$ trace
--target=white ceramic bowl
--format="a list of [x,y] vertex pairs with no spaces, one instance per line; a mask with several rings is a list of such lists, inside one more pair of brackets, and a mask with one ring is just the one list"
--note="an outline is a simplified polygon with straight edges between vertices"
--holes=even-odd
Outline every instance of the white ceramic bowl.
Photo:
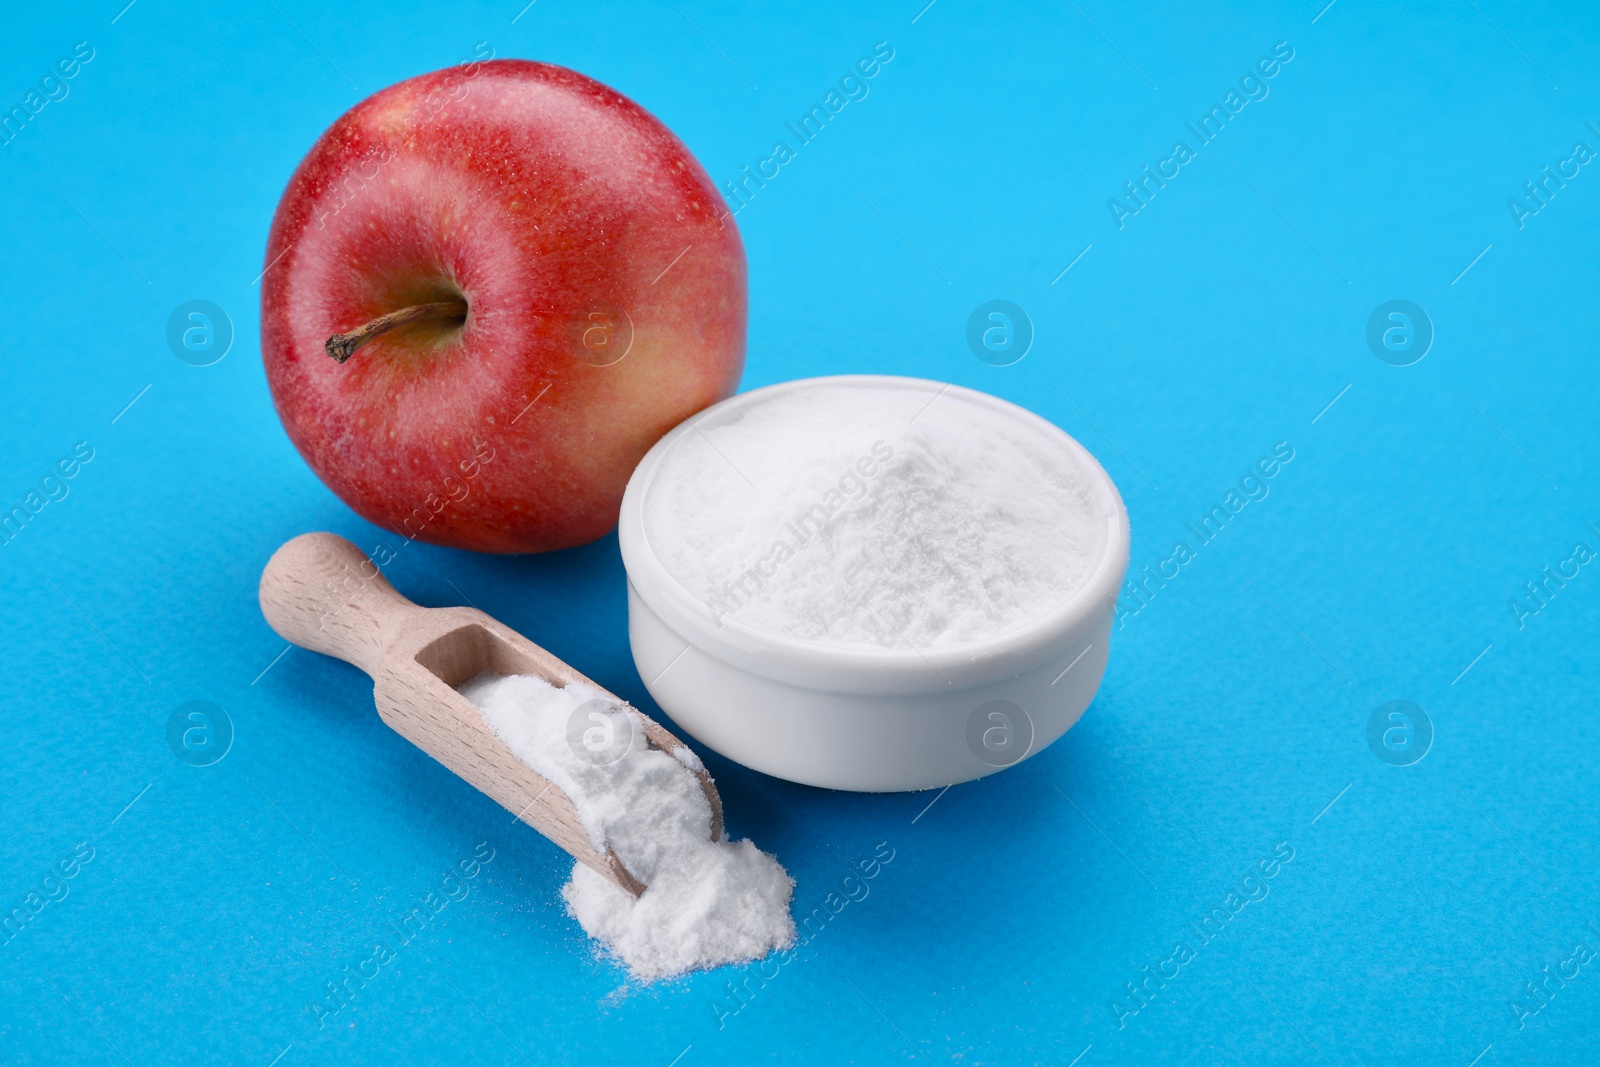
[[[619,539],[628,579],[629,633],[635,663],[652,696],[682,729],[729,759],[780,778],[823,787],[860,791],[919,790],[970,780],[1014,764],[1044,748],[1076,722],[1097,691],[1105,667],[1114,606],[1128,561],[1129,531],[1125,508],[1111,478],[1085,449],[1053,424],[1013,404],[976,391],[918,379],[877,376],[840,376],[793,381],[744,393],[702,411],[668,433],[645,456],[629,481],[621,508]],[[982,405],[1031,428],[1060,447],[1061,463],[1075,466],[1105,524],[1103,546],[1072,593],[1045,615],[998,637],[925,651],[830,644],[772,634],[725,614],[720,617],[671,574],[648,541],[646,501],[662,463],[691,438],[781,393],[842,385],[925,394],[928,402]]]

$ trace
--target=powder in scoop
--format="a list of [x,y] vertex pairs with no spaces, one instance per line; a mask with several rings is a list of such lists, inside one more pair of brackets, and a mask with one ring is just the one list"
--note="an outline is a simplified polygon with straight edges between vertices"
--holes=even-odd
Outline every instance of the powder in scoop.
[[687,747],[671,753],[648,747],[637,710],[594,687],[574,682],[558,689],[537,676],[482,674],[459,687],[462,694],[481,710],[492,730],[517,756],[570,797],[593,846],[612,849],[631,874],[648,888],[638,899],[582,863],[575,863],[571,879],[562,892],[570,915],[623,962],[635,977],[648,981],[697,969],[754,960],[793,944],[796,930],[789,910],[794,882],[777,860],[748,841],[711,841],[711,807],[696,773],[703,765]]
[[715,621],[730,618],[767,632],[834,645],[927,649],[953,646],[1006,633],[1047,614],[1085,581],[1106,545],[1108,519],[1118,508],[1094,459],[1019,408],[972,392],[931,382],[834,379],[776,391],[767,398],[702,421],[674,442],[647,489],[643,514],[650,547],[681,586],[704,601]]

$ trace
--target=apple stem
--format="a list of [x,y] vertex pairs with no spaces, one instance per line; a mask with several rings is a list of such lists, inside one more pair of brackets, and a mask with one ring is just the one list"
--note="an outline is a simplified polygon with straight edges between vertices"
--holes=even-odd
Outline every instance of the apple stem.
[[372,339],[396,328],[429,319],[464,318],[468,311],[467,301],[457,299],[409,306],[383,315],[348,333],[332,335],[325,343],[327,354],[342,365],[357,349]]

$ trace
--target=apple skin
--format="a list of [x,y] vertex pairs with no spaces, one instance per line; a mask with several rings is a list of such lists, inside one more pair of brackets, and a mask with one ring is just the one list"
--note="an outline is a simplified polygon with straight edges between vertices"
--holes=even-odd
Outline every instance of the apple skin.
[[[485,552],[524,554],[591,542],[615,527],[625,483],[648,448],[676,423],[736,390],[744,362],[747,304],[745,258],[739,235],[709,177],[678,138],[639,105],[590,78],[557,66],[522,60],[490,60],[418,76],[373,94],[335,122],[298,166],[279,204],[269,236],[262,280],[262,354],[275,405],[293,443],[321,480],[361,516],[406,538]],[[340,365],[324,352],[325,341],[402,306],[465,298],[466,321],[419,323],[376,337]]]

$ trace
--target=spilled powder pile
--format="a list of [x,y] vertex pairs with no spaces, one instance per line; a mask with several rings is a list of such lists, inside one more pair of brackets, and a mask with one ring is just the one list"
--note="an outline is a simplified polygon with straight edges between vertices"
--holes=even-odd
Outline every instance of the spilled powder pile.
[[654,553],[685,589],[703,600],[718,623],[727,617],[769,633],[834,645],[927,649],[952,646],[1006,633],[1046,614],[1075,591],[1104,551],[1108,518],[1117,509],[1092,461],[1009,405],[997,408],[965,392],[925,382],[890,383],[830,380],[772,396],[726,416],[706,420],[674,442],[645,492],[645,533]]
[[703,766],[687,747],[672,754],[647,747],[638,712],[596,688],[576,683],[558,689],[535,675],[499,676],[487,672],[460,686],[461,693],[482,711],[492,730],[517,756],[571,798],[592,844],[603,852],[608,846],[646,890],[638,899],[581,863],[575,863],[571,880],[562,890],[568,910],[590,936],[600,940],[637,978],[648,981],[697,969],[754,960],[793,944],[796,930],[789,911],[794,881],[776,860],[749,842],[710,841],[711,807],[695,773]]

